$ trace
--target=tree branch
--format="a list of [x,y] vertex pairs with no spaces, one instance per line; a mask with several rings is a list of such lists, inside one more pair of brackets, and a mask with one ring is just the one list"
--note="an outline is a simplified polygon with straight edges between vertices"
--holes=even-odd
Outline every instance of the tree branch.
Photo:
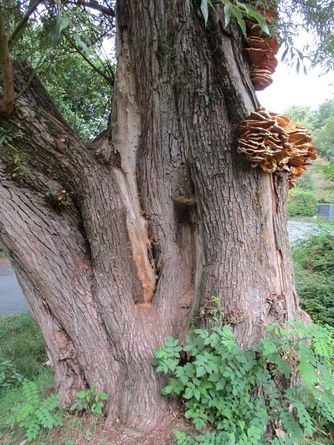
[[0,113],[8,115],[14,111],[14,94],[15,96],[14,86],[13,69],[8,46],[7,34],[6,33],[5,19],[2,6],[0,6],[0,66],[2,74],[3,79],[3,95],[2,100],[0,104]]
[[114,85],[114,75],[112,72],[112,77],[108,76],[93,63],[92,63],[82,50],[72,41],[68,35],[64,34],[65,37],[68,42],[78,53],[91,67],[94,71],[95,71],[106,80],[109,85],[113,87]]
[[99,4],[98,1],[94,0],[90,1],[80,1],[78,2],[80,6],[82,6],[90,8],[98,11],[106,15],[113,17],[115,17],[115,13],[113,9],[110,7],[106,7]]
[[41,0],[35,0],[28,9],[25,15],[21,20],[14,31],[8,42],[9,51],[11,51],[21,36],[24,32],[28,24],[29,19],[32,14],[36,9],[41,2]]

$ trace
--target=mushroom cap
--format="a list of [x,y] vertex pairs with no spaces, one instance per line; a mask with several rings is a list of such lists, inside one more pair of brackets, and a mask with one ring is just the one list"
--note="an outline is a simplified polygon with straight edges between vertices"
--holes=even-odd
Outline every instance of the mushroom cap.
[[271,71],[267,69],[257,68],[252,68],[250,74],[251,80],[256,91],[260,91],[264,89],[272,83],[273,81],[271,77]]
[[[247,58],[251,65],[250,76],[255,90],[259,91],[264,89],[272,83],[271,74],[275,71],[278,62],[275,56],[277,54],[279,45],[276,37],[268,36],[263,33],[259,25],[249,18],[245,20],[247,31],[247,43],[245,51]],[[277,12],[275,8],[263,9],[265,8],[257,8],[258,12],[263,15],[266,20],[269,24],[277,18]]]
[[272,73],[274,72],[278,63],[273,53],[268,50],[259,48],[255,48],[251,47],[252,48],[246,48],[245,51],[247,57],[249,61],[255,68],[260,69],[268,69]]
[[272,173],[276,171],[285,172],[289,172],[289,177],[290,187],[294,187],[297,177],[301,175],[306,168],[310,160],[316,159],[316,150],[311,136],[308,130],[298,124],[294,124],[287,116],[268,112],[265,108],[259,107],[254,112],[249,115],[241,125],[238,132],[239,136],[237,151],[245,156],[250,162],[253,167],[259,166],[265,173]]

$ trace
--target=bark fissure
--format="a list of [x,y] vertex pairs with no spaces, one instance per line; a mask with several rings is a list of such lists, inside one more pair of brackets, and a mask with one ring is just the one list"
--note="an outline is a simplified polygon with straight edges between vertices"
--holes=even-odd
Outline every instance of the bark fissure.
[[3,92],[0,103],[0,113],[7,115],[13,114],[14,109],[14,82],[13,69],[9,51],[8,42],[5,19],[2,5],[0,5],[0,65],[2,78],[3,88]]

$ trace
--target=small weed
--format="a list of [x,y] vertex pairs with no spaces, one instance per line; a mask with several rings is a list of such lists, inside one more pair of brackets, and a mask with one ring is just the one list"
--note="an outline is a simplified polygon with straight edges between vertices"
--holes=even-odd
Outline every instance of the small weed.
[[103,407],[103,402],[109,398],[108,394],[104,392],[100,392],[95,388],[97,387],[93,387],[85,391],[81,391],[76,394],[76,400],[71,407],[71,411],[89,411],[95,416],[101,416]]
[[51,430],[56,427],[62,425],[62,420],[59,411],[59,398],[55,395],[51,395],[44,399],[41,399],[38,388],[35,382],[27,382],[23,384],[22,390],[24,399],[23,403],[12,408],[12,415],[7,419],[6,424],[12,427],[17,426],[24,429],[25,437],[28,442],[31,442],[37,438],[41,430],[46,429]]

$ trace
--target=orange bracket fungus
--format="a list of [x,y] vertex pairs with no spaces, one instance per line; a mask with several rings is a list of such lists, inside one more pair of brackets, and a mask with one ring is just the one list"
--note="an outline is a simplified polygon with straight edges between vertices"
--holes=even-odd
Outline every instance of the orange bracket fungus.
[[[250,76],[255,90],[259,91],[264,89],[272,83],[271,75],[274,73],[277,65],[277,60],[275,56],[278,51],[278,42],[276,37],[267,36],[262,34],[260,29],[252,21],[248,20],[246,21],[247,29],[247,41],[245,51],[247,58],[250,63]],[[275,10],[266,11],[258,10],[265,18],[270,26],[271,21],[276,19],[277,15]]]
[[281,172],[285,171],[290,173],[289,183],[292,188],[295,184],[296,178],[302,174],[310,160],[316,159],[316,150],[311,136],[308,130],[298,124],[294,124],[287,116],[268,112],[264,108],[260,107],[250,114],[242,124],[239,129],[238,152],[244,155],[248,161],[250,161],[253,167],[260,166],[265,173]]

